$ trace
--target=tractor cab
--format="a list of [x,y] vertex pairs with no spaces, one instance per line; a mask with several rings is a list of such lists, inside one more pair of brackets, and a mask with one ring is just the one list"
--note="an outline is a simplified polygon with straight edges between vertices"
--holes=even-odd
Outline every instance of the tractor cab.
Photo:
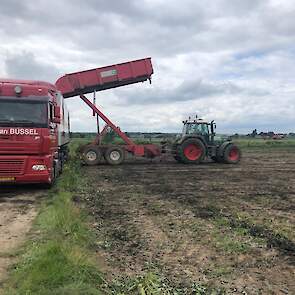
[[182,138],[190,136],[199,136],[203,137],[206,143],[209,144],[213,144],[214,142],[214,138],[215,134],[216,124],[214,121],[208,122],[204,121],[203,119],[199,119],[197,118],[193,120],[190,118],[187,120],[183,121],[183,125]]

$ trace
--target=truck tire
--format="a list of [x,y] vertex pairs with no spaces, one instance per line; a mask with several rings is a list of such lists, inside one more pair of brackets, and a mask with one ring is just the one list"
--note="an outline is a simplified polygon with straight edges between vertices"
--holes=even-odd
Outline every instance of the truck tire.
[[124,161],[125,157],[125,150],[120,147],[115,146],[107,149],[104,155],[106,162],[111,165],[118,165],[120,164]]
[[96,165],[100,162],[102,155],[101,151],[99,147],[94,145],[89,145],[83,149],[82,156],[82,158],[86,165],[87,165],[91,166]]
[[224,163],[231,164],[236,164],[240,161],[241,157],[241,152],[239,148],[234,144],[230,144],[225,148],[224,153],[223,159]]
[[177,152],[177,157],[179,158],[179,162],[185,163],[188,164],[197,164],[204,160],[206,153],[206,148],[202,141],[199,139],[195,138],[191,138],[186,140],[178,147]]

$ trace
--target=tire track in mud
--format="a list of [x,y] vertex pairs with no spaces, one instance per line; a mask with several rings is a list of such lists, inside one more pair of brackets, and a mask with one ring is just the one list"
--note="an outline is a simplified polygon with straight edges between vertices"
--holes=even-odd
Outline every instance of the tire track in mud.
[[25,241],[30,230],[33,222],[37,214],[37,206],[42,197],[46,196],[46,191],[34,186],[19,186],[15,187],[11,186],[0,186],[0,291],[3,282],[6,278],[8,269],[16,260],[15,253],[18,249]]
[[[168,194],[168,197],[165,196],[161,198],[173,200],[180,204],[178,205],[192,211],[196,217],[213,221],[217,218],[223,218],[227,220],[229,225],[233,228],[242,228],[247,230],[251,236],[256,237],[263,238],[266,242],[269,248],[275,247],[283,255],[291,256],[290,263],[295,264],[295,242],[282,235],[273,231],[266,226],[245,220],[241,220],[241,218],[235,214],[234,210],[243,207],[243,210],[251,208],[251,210],[255,209],[253,202],[250,207],[246,200],[231,199],[232,203],[229,207],[225,208],[225,206],[220,206],[220,201],[216,199],[216,204],[212,204],[208,205],[200,203],[200,199],[191,194],[191,189],[184,190],[182,189],[178,190],[166,184],[165,189]],[[146,190],[149,190],[153,193],[157,192],[159,188],[154,189],[150,185],[146,185]],[[278,191],[277,194],[286,195],[291,195],[295,192],[292,190],[283,193]],[[290,205],[286,213],[292,212],[293,208],[291,204]],[[294,216],[290,215],[289,222],[293,221]],[[178,176],[178,182],[181,182],[182,177]],[[186,177],[184,177],[182,182],[186,182]],[[294,205],[295,194],[293,196],[293,203]],[[224,205],[228,201],[224,200]],[[281,215],[280,211],[277,215]],[[203,188],[201,192],[204,192]],[[276,210],[270,210],[273,212]],[[266,207],[265,209],[270,209]]]

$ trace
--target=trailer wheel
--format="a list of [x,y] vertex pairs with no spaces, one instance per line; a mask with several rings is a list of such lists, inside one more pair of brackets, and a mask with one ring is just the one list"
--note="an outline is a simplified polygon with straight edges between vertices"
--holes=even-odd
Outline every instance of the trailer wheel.
[[178,147],[178,151],[177,155],[179,159],[179,162],[191,164],[197,164],[201,162],[204,158],[206,154],[206,149],[203,143],[200,139],[195,138],[191,138],[186,140]]
[[117,165],[121,164],[124,160],[125,158],[125,154],[124,150],[120,147],[111,147],[107,149],[104,155],[106,162],[112,165]]
[[241,152],[239,148],[234,144],[229,144],[225,149],[224,154],[224,158],[223,156],[224,163],[232,164],[236,164],[240,161],[241,157]]
[[85,163],[86,164],[90,166],[95,165],[96,165],[100,162],[102,155],[101,151],[98,146],[92,145],[90,146],[86,146],[88,147],[84,148],[82,155],[83,160]]

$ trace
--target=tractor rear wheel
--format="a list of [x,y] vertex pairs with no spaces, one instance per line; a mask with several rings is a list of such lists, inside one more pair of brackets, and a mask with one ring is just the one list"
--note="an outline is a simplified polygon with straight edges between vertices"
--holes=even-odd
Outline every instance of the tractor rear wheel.
[[179,162],[191,164],[197,164],[201,162],[204,158],[206,154],[206,148],[202,141],[199,139],[195,138],[191,138],[186,140],[178,147],[177,152],[177,158],[179,158]]
[[124,161],[125,157],[125,151],[121,147],[117,147],[115,146],[107,149],[104,155],[106,162],[112,165],[118,165],[122,163]]
[[224,163],[232,164],[236,164],[240,161],[241,157],[241,152],[239,148],[234,144],[230,144],[225,148],[224,153],[223,159]]
[[82,156],[84,163],[90,166],[96,165],[100,162],[102,155],[101,151],[98,146],[92,145],[88,145],[90,146],[87,146],[83,149]]

